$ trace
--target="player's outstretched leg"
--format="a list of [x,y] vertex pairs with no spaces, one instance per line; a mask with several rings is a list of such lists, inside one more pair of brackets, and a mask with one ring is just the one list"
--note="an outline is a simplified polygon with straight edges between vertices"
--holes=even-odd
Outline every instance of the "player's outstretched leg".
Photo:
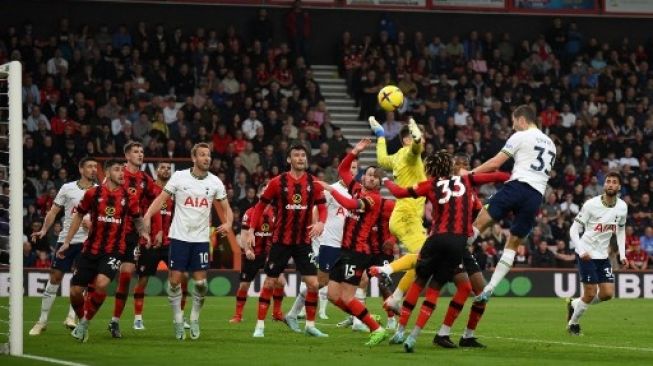
[[416,341],[421,331],[430,318],[436,306],[439,295],[439,289],[432,286],[426,289],[425,299],[422,304],[419,315],[414,328],[410,334],[403,343],[405,351],[411,353],[414,351]]
[[205,278],[195,280],[195,284],[193,293],[192,306],[190,317],[190,338],[194,340],[198,339],[200,336],[200,330],[199,319],[202,307],[203,307],[206,295],[208,292],[208,284],[206,278]]
[[416,282],[414,282],[409,289],[403,302],[400,313],[399,325],[397,327],[394,334],[390,340],[390,344],[402,344],[405,340],[404,332],[409,319],[412,312],[418,300],[420,294],[423,289],[423,284]]

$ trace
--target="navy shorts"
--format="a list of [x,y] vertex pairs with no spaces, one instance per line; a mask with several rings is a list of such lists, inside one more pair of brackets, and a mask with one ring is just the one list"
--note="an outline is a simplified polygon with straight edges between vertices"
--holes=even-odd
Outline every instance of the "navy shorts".
[[336,261],[340,255],[341,249],[336,247],[326,246],[322,245],[324,246],[320,246],[319,251],[318,261],[319,265],[319,270],[326,273],[329,273],[333,266]]
[[511,210],[515,217],[510,230],[511,234],[524,239],[531,231],[535,223],[535,218],[542,202],[543,198],[539,191],[538,191],[526,183],[516,181],[512,181],[507,183],[495,194],[488,200],[488,212],[494,221],[499,221],[505,218]]
[[207,270],[209,267],[209,242],[187,242],[170,238],[169,266],[170,270],[185,272],[193,272]]
[[[77,258],[81,252],[82,246],[81,242],[75,244],[71,244],[68,248],[64,253],[64,257],[62,260],[55,255],[52,262],[51,268],[66,273],[70,272],[75,264]],[[63,243],[58,243],[57,248],[55,252],[59,250]]]
[[576,253],[577,262],[577,266],[579,270],[580,278],[581,282],[589,284],[610,283],[614,283],[614,276],[609,259],[592,259],[588,261],[583,261]]

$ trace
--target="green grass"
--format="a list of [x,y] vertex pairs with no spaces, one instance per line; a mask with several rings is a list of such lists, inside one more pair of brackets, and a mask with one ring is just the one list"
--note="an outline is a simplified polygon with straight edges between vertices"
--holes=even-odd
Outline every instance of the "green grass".
[[[484,350],[455,349],[447,350],[431,346],[434,329],[441,323],[449,298],[440,299],[438,309],[420,337],[414,354],[405,354],[402,347],[384,344],[372,349],[365,347],[366,335],[336,328],[335,324],[344,317],[333,305],[327,309],[331,320],[318,322],[318,327],[331,335],[326,339],[316,339],[293,333],[284,324],[268,321],[264,340],[251,338],[255,320],[257,299],[249,298],[245,311],[245,322],[235,325],[227,323],[234,310],[234,298],[211,297],[207,299],[202,316],[202,335],[199,341],[174,341],[170,310],[165,297],[146,298],[144,319],[147,330],[140,332],[132,331],[132,303],[130,298],[122,321],[123,339],[113,340],[105,329],[113,306],[113,299],[109,298],[91,325],[89,343],[81,344],[72,339],[61,323],[67,311],[68,299],[58,298],[52,312],[48,330],[39,337],[29,337],[27,333],[39,315],[40,298],[25,298],[25,353],[94,365],[230,365],[399,365],[408,362],[412,365],[473,365],[477,366],[500,365],[611,365],[622,362],[632,365],[651,365],[653,361],[653,338],[650,333],[653,328],[653,303],[649,300],[615,300],[589,308],[582,321],[584,336],[571,338],[565,331],[565,308],[562,300],[547,298],[494,298],[489,304],[484,318],[480,323],[478,337],[488,348]],[[0,356],[0,365],[45,364],[37,361]],[[467,320],[469,302],[454,328],[452,339],[457,340]],[[379,299],[369,299],[371,312],[381,312]],[[288,308],[294,298],[284,300],[284,308]],[[5,297],[0,304],[8,303]]]

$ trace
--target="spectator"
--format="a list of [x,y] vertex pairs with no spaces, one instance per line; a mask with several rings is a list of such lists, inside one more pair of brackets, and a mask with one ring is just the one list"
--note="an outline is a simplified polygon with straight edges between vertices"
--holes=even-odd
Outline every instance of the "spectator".
[[548,243],[543,239],[538,245],[536,251],[532,254],[530,265],[537,268],[552,268],[556,266],[556,257],[548,247]]
[[[239,155],[242,162],[243,167],[246,169],[249,174],[254,174],[256,167],[260,162],[260,158],[258,153],[254,151],[254,147],[251,142],[247,142],[243,151]],[[243,212],[246,210],[240,210]]]
[[653,227],[649,226],[648,225],[645,229],[644,233],[645,234],[640,237],[640,243],[641,249],[645,252],[646,252],[649,257],[653,257]]
[[248,140],[252,140],[256,135],[257,129],[264,127],[261,121],[258,120],[256,110],[253,109],[249,111],[249,117],[243,121],[242,126],[242,130],[245,136]]
[[648,267],[649,257],[647,253],[641,249],[640,245],[632,246],[632,250],[627,253],[626,257],[629,261],[629,265],[626,269],[641,270],[646,270]]

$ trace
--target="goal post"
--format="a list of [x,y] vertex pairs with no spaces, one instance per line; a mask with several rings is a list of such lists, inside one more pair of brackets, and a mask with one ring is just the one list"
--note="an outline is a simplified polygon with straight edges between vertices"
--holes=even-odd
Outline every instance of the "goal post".
[[17,60],[0,66],[0,124],[2,124],[2,134],[0,138],[5,139],[2,145],[2,158],[0,164],[5,174],[4,183],[9,183],[9,205],[8,209],[9,233],[8,248],[9,256],[9,272],[10,278],[8,330],[7,344],[4,348],[12,355],[19,356],[23,354],[23,252],[22,233],[23,199],[22,193],[23,175],[23,165],[22,106],[22,65]]

